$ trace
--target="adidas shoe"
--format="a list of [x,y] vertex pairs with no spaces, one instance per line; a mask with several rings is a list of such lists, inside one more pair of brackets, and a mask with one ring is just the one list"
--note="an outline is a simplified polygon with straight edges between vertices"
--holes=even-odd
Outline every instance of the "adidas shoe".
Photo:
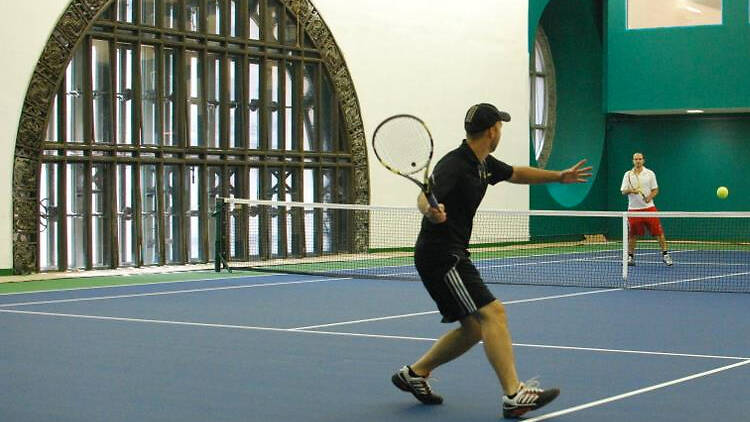
[[662,255],[662,261],[668,266],[672,266],[673,264],[673,262],[670,255],[667,253]]
[[517,418],[529,411],[535,410],[547,404],[556,398],[559,394],[559,389],[552,389],[544,390],[539,387],[539,382],[534,379],[522,384],[516,394],[512,399],[507,396],[503,396],[503,418]]
[[633,256],[631,255],[629,255],[627,259],[627,265],[630,266],[635,266],[635,261]]
[[394,385],[400,389],[400,390],[412,393],[419,401],[425,404],[432,405],[440,404],[443,402],[443,398],[433,392],[428,382],[426,377],[415,376],[411,376],[409,372],[410,368],[407,366],[403,366],[391,378]]

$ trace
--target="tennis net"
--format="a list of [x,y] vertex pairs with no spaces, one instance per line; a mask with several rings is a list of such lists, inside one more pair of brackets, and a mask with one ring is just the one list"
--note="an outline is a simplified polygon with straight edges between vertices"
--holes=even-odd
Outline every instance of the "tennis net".
[[[486,283],[545,285],[608,288],[631,288],[750,293],[750,213],[666,212],[646,213],[595,211],[537,211],[479,210],[475,216],[473,233],[469,250],[472,259]],[[216,269],[251,269],[261,271],[381,279],[419,280],[413,261],[413,247],[423,216],[413,207],[386,207],[344,204],[284,202],[225,198],[220,200],[216,214]],[[637,242],[634,267],[627,264],[627,252],[628,218],[645,216],[659,218],[664,228],[673,265],[666,266],[658,241],[647,234]]]

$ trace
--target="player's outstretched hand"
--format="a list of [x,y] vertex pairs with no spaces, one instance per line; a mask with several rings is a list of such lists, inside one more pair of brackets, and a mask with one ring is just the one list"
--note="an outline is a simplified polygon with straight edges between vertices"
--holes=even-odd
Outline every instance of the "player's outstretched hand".
[[560,183],[568,184],[573,183],[582,183],[587,182],[591,174],[592,166],[582,167],[588,160],[584,159],[572,167],[562,171]]

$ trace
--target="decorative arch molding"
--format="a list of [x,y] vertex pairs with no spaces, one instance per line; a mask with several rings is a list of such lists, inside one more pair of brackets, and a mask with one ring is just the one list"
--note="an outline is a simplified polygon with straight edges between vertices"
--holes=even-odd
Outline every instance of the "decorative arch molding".
[[[34,69],[23,104],[15,145],[13,176],[13,266],[15,274],[26,274],[38,271],[39,174],[40,160],[51,103],[73,53],[96,17],[115,0],[72,0],[57,23]],[[369,178],[366,140],[358,100],[352,79],[340,50],[330,30],[318,12],[309,0],[278,0],[293,13],[321,54],[325,66],[329,74],[343,113],[351,148],[354,167],[353,199],[356,204],[369,204]],[[358,222],[357,249],[367,248],[367,221],[364,215]]]

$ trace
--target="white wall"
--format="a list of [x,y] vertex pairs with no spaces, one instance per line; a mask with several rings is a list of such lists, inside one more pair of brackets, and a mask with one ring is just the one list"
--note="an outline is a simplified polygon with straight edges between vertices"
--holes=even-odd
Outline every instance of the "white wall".
[[[527,2],[515,0],[471,0],[467,3],[445,0],[313,0],[341,48],[353,77],[359,98],[368,140],[379,122],[394,113],[410,113],[420,116],[428,123],[435,139],[437,157],[458,145],[463,136],[463,115],[472,103],[490,102],[511,113],[514,121],[504,126],[502,143],[494,156],[511,164],[524,165],[528,163],[528,131]],[[15,138],[23,100],[33,70],[53,27],[68,4],[68,0],[4,1],[0,2],[0,57],[4,58],[0,72],[4,87],[0,103],[0,189],[0,216],[0,244],[9,245],[0,250],[0,269],[12,268],[12,173]],[[410,205],[414,203],[417,188],[380,167],[371,150],[371,203],[382,205]],[[483,208],[528,209],[528,187],[504,183],[488,192]]]
[[3,89],[0,99],[0,198],[6,198],[0,201],[0,244],[5,245],[0,251],[0,269],[12,268],[12,176],[15,142],[22,105],[31,76],[44,46],[48,39],[54,26],[68,4],[68,0],[40,0],[26,1],[4,0],[0,2],[0,53],[1,60],[0,73]]
[[[388,116],[399,113],[415,114],[427,122],[435,140],[437,158],[458,145],[464,136],[463,119],[469,105],[479,102],[491,102],[510,113],[513,120],[503,128],[503,139],[494,156],[510,164],[527,165],[529,156],[528,101],[527,2],[516,0],[472,0],[462,3],[451,0],[313,0],[315,5],[330,28],[345,58],[357,91],[368,141],[378,123]],[[410,205],[416,202],[416,186],[380,167],[370,147],[371,203],[379,205]],[[490,189],[483,203],[483,208],[528,209],[528,187],[505,183]]]

